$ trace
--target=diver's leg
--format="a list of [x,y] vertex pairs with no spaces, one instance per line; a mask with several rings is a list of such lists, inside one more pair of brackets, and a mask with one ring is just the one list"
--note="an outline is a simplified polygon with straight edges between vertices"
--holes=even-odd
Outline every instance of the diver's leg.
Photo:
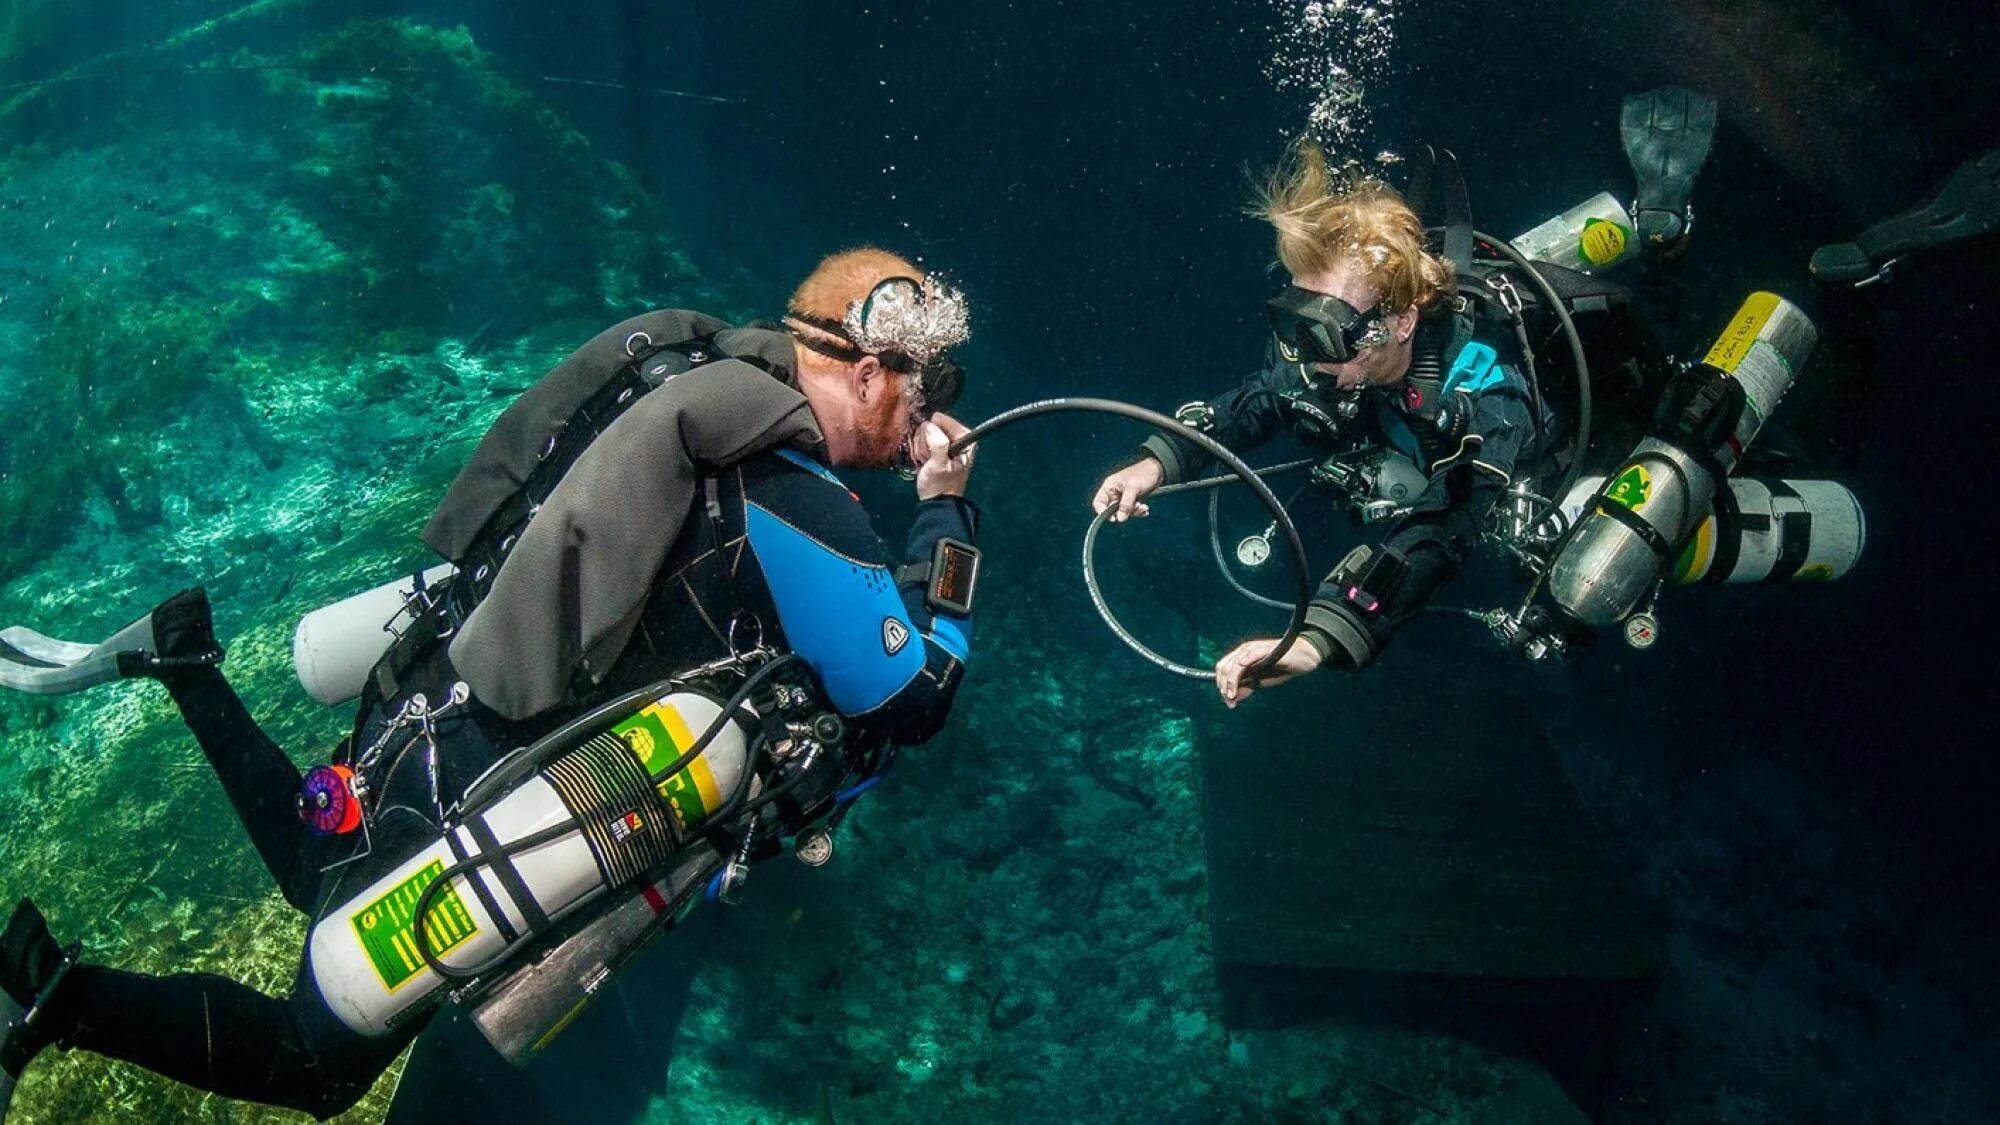
[[302,774],[285,753],[259,726],[218,668],[223,652],[214,635],[211,611],[205,593],[197,587],[169,599],[150,614],[154,657],[144,672],[164,684],[204,753],[263,862],[289,904],[308,912],[318,873],[308,861],[307,833],[295,810]]
[[[279,1000],[222,977],[202,973],[157,977],[81,963],[74,966],[45,1005],[46,1021],[37,1028],[38,1044],[78,1048],[137,1065],[190,1086],[231,1097],[293,1108],[325,1118],[353,1106],[422,1026],[422,1019],[381,1039],[366,1039],[341,1026],[317,994],[308,966],[302,965],[291,999]],[[47,948],[55,948],[37,912],[24,928],[19,909],[8,933],[32,929]]]
[[312,892],[319,881],[309,835],[296,810],[302,775],[283,750],[259,727],[236,692],[215,667],[181,669],[162,679],[207,759],[264,864],[289,904],[310,913]]

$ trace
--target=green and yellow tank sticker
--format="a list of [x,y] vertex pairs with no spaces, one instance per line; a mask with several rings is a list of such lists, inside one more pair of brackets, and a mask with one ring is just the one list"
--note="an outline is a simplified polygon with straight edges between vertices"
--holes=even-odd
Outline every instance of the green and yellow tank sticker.
[[[393,992],[426,968],[415,941],[413,924],[417,901],[429,884],[444,871],[443,859],[434,860],[356,912],[350,919],[361,945],[386,991]],[[468,941],[479,931],[454,888],[449,886],[434,897],[426,920],[425,937],[433,955],[440,957]]]
[[1624,255],[1629,244],[1630,232],[1624,226],[1608,220],[1593,218],[1586,220],[1580,237],[1579,252],[1584,260],[1592,266],[1603,266],[1616,261]]
[[1636,512],[1643,506],[1649,497],[1651,480],[1650,474],[1642,464],[1635,463],[1627,466],[1613,481],[1606,493],[1606,498]]
[[[651,705],[614,727],[614,732],[630,746],[647,770],[656,776],[695,743],[696,737],[679,709],[668,703],[660,702]],[[675,775],[658,781],[656,787],[683,827],[692,827],[716,810],[723,800],[705,753]]]
[[1725,373],[1734,373],[1742,360],[1749,352],[1778,308],[1781,299],[1769,292],[1755,292],[1747,298],[1729,325],[1704,357],[1703,363]]
[[1677,562],[1673,576],[1674,583],[1678,585],[1692,584],[1705,577],[1714,560],[1717,523],[1715,517],[1711,516],[1702,521],[1694,535],[1690,537]]

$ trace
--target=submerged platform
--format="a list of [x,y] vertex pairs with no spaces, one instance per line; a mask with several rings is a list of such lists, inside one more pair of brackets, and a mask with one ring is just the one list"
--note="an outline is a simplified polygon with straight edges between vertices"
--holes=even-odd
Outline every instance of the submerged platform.
[[1508,691],[1507,657],[1484,646],[1443,658],[1411,648],[1393,649],[1363,676],[1329,672],[1278,688],[1230,713],[1210,704],[1197,707],[1214,953],[1233,1022],[1267,1024],[1332,1008],[1376,1011],[1471,1004],[1575,1005],[1581,1022],[1647,991],[1660,965],[1660,923],[1632,886],[1628,868],[1582,807],[1537,719]]

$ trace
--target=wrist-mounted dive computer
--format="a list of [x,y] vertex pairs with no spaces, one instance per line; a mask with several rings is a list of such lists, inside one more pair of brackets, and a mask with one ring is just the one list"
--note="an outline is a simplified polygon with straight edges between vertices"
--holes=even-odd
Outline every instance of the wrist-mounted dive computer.
[[979,570],[980,550],[969,543],[947,537],[939,540],[934,548],[925,593],[925,603],[932,612],[960,616],[970,616]]

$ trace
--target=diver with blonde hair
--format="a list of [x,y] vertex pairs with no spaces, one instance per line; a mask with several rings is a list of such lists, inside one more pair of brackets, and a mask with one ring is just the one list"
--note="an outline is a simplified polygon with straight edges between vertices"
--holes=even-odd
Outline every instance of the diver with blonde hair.
[[[1232,708],[1253,691],[1329,665],[1358,669],[1372,662],[1396,630],[1456,573],[1475,547],[1494,505],[1512,481],[1541,455],[1537,397],[1507,339],[1475,340],[1472,319],[1459,316],[1457,279],[1450,261],[1426,248],[1426,229],[1417,211],[1382,181],[1330,167],[1318,146],[1302,140],[1268,179],[1251,211],[1274,227],[1278,257],[1291,283],[1266,305],[1272,336],[1266,367],[1239,386],[1180,412],[1180,418],[1240,454],[1293,429],[1322,457],[1365,443],[1398,451],[1421,473],[1401,481],[1402,499],[1364,512],[1390,523],[1378,544],[1351,552],[1317,590],[1298,642],[1255,680],[1244,673],[1271,654],[1277,639],[1252,639],[1225,655],[1216,666],[1217,689]],[[1116,522],[1148,514],[1147,494],[1200,475],[1210,460],[1198,446],[1178,436],[1160,432],[1144,442],[1142,459],[1105,477],[1092,498],[1093,508]]]

